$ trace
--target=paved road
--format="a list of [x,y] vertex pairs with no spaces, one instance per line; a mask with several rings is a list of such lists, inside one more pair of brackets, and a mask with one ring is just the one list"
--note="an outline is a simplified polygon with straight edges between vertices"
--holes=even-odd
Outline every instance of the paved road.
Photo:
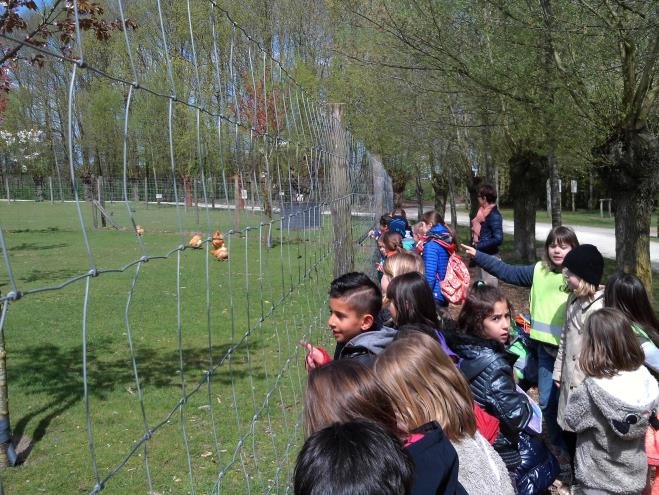
[[[598,247],[603,256],[607,258],[615,259],[615,240],[614,229],[609,228],[569,225],[574,229],[578,236],[580,243],[585,244],[592,244]],[[650,255],[653,271],[659,272],[659,241],[652,240],[650,243]],[[551,224],[541,223],[536,223],[536,239],[544,242],[551,228]],[[503,225],[504,232],[512,234],[514,230],[513,220],[504,220]],[[458,212],[458,223],[464,225],[469,223],[468,213]],[[450,212],[447,212],[447,222],[450,221]]]

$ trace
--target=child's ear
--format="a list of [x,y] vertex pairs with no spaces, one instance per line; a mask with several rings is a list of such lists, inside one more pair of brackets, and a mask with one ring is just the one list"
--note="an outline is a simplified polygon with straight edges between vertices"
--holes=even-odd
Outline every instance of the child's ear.
[[374,316],[370,314],[366,314],[362,316],[361,324],[360,327],[362,331],[365,331],[369,329],[373,326],[374,320]]

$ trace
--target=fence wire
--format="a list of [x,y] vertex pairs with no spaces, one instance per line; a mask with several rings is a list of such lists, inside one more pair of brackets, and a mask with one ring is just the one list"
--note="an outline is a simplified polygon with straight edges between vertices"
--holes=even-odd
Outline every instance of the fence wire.
[[[122,21],[123,69],[96,66],[92,42],[80,26],[80,4],[73,0],[76,42],[67,56],[26,42],[15,36],[1,35],[5,42],[20,44],[26,52],[40,52],[62,77],[64,116],[52,124],[64,139],[51,143],[51,176],[11,174],[7,160],[3,172],[6,198],[0,223],[0,245],[3,255],[0,337],[7,339],[10,392],[26,400],[30,393],[12,385],[12,345],[23,348],[29,362],[23,380],[45,383],[48,365],[61,370],[61,376],[41,392],[54,398],[42,411],[63,414],[79,402],[86,439],[88,467],[68,466],[66,457],[51,456],[54,462],[75,474],[67,487],[88,493],[287,493],[301,434],[301,401],[305,374],[300,340],[329,344],[325,326],[328,283],[336,273],[367,266],[373,246],[361,241],[390,201],[388,177],[321,101],[306,92],[288,69],[216,2],[150,2],[151,14],[139,30],[147,32],[158,49],[145,56],[126,22],[134,7],[121,0],[106,3]],[[106,124],[120,130],[114,138],[121,166],[105,175],[90,170],[99,163],[83,131],[89,111],[85,93],[90,84],[122,97],[123,113]],[[75,227],[83,240],[69,250],[56,245],[52,251],[68,258],[74,268],[51,270],[50,284],[25,275],[22,238],[32,232],[53,233]],[[41,317],[39,306],[82,309],[78,323],[68,311],[48,316],[51,327],[63,329],[64,340],[80,330],[81,339],[71,355],[42,333],[35,342],[22,342],[20,323]],[[25,229],[17,227],[24,199],[57,202],[66,227],[51,225]],[[216,230],[221,230],[229,258],[219,264]],[[156,121],[158,131],[147,139],[143,137],[149,118]],[[71,434],[74,452],[84,447],[79,434]],[[186,35],[179,32],[181,14],[186,20]],[[195,232],[201,237],[194,248],[188,241]],[[99,228],[105,220],[117,230]],[[125,385],[128,396],[116,392]]]

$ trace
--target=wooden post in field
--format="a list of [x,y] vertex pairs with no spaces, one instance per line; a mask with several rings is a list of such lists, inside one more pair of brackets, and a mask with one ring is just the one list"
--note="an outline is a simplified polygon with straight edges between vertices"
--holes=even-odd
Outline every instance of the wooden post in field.
[[50,200],[51,204],[54,203],[53,189],[52,178],[53,177],[49,176],[48,179],[50,195]]
[[[97,187],[98,203],[104,210],[105,204],[103,192],[103,177],[98,175],[97,180]],[[107,225],[105,216],[101,213],[100,217],[101,219],[101,225],[104,229]]]
[[211,203],[211,208],[215,210],[215,188],[215,183],[212,176],[210,176],[207,180],[208,184],[207,189],[207,195],[210,195]]
[[144,183],[144,195],[145,207],[148,208],[148,178],[145,174]]
[[91,182],[85,190],[85,200],[90,201],[92,210],[92,221],[94,229],[98,228],[98,222],[97,215],[98,213],[97,204],[95,200],[95,195],[93,190],[94,186],[94,176],[91,177]]
[[10,192],[8,180],[8,177],[5,173],[5,183],[7,202],[9,206],[11,203]]
[[243,207],[243,201],[241,195],[241,190],[239,182],[239,178],[237,174],[233,176],[234,182],[234,199],[235,203],[234,218],[234,230],[240,230],[240,211]]
[[192,179],[193,181],[193,193],[194,197],[195,213],[195,217],[196,225],[199,225],[200,221],[199,214],[199,203],[198,192],[197,179],[196,177]]
[[354,264],[352,234],[351,209],[352,198],[350,194],[351,189],[349,184],[348,167],[349,154],[346,131],[342,124],[342,104],[330,104],[332,120],[331,125],[332,133],[330,138],[332,151],[331,164],[331,207],[334,237],[334,249],[335,257],[333,274],[335,278],[345,273],[352,271]]

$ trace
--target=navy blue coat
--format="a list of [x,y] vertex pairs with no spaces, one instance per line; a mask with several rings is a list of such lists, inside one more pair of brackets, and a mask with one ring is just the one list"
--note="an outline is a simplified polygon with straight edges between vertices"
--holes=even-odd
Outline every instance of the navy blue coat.
[[503,230],[502,226],[503,218],[497,207],[494,207],[481,225],[480,236],[479,241],[475,247],[478,250],[487,254],[493,255],[498,253],[499,247],[503,241]]
[[518,495],[532,495],[545,492],[549,488],[560,473],[560,466],[558,461],[544,443],[542,437],[538,436],[532,436],[523,431],[519,438],[519,450],[521,458],[521,464],[516,470],[516,486]]
[[424,434],[423,438],[409,445],[405,449],[413,459],[415,467],[415,480],[411,495],[468,495],[458,480],[459,461],[456,451],[444,434],[438,423],[432,422],[417,429],[416,432]]

